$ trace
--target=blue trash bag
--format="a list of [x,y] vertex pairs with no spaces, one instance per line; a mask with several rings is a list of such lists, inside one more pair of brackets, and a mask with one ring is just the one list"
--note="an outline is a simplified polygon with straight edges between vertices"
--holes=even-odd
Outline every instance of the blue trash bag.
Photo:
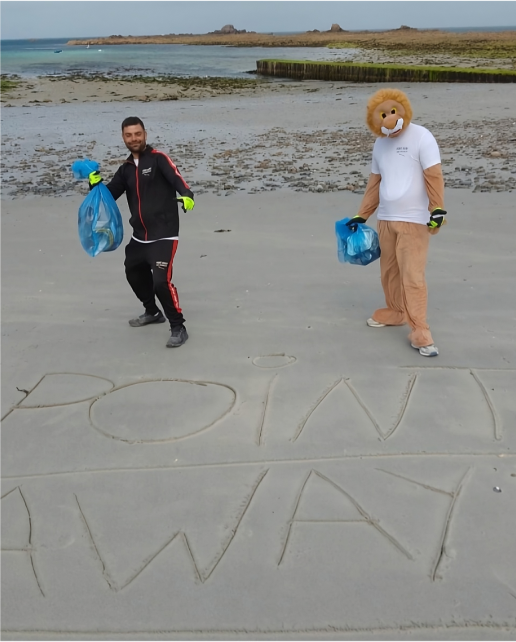
[[[123,221],[118,207],[111,193],[103,183],[97,183],[91,190],[79,208],[78,217],[78,225],[79,237],[82,247],[92,258],[103,252],[113,251],[118,248],[123,239]],[[73,162],[72,168],[75,178],[87,178],[90,173],[98,170],[99,166],[97,162],[86,159]]]
[[335,230],[337,238],[338,260],[342,263],[348,263],[360,265],[367,265],[379,258],[381,253],[379,243],[378,234],[374,229],[364,224],[356,224],[354,230],[345,225],[351,218],[345,218],[335,223]]
[[75,178],[78,179],[83,179],[87,178],[91,172],[98,171],[100,166],[98,162],[87,159],[74,161],[71,168]]

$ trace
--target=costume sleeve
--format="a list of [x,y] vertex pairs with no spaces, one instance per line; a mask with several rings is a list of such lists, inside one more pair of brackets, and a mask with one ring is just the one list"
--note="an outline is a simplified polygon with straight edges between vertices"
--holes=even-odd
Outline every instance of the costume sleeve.
[[440,163],[438,163],[424,170],[423,172],[426,190],[429,201],[429,206],[428,208],[430,212],[437,208],[444,209],[444,181],[442,171],[442,167]]
[[377,142],[375,142],[375,144],[373,148],[371,171],[373,174],[381,174],[381,172],[379,166],[377,156]]
[[357,215],[367,220],[376,210],[379,204],[379,193],[381,178],[381,174],[371,173],[369,177],[363,198]]
[[436,140],[428,129],[424,134],[420,141],[419,158],[423,170],[441,163],[440,151]]
[[125,182],[123,176],[123,170],[124,166],[122,164],[119,168],[111,180],[106,186],[109,190],[116,201],[126,190]]
[[181,196],[187,196],[193,199],[194,195],[189,186],[185,181],[176,166],[169,157],[165,154],[154,149],[152,153],[156,155],[158,167],[166,179]]

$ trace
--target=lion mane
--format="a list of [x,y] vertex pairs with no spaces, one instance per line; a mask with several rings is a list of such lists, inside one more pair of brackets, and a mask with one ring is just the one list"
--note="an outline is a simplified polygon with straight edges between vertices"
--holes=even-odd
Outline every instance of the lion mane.
[[368,128],[377,136],[383,136],[383,135],[380,129],[376,127],[373,121],[373,115],[376,108],[382,103],[387,100],[393,100],[401,104],[405,110],[404,123],[403,128],[406,128],[411,122],[413,114],[410,102],[406,94],[400,90],[389,88],[378,90],[370,99],[367,104],[367,116],[366,120]]

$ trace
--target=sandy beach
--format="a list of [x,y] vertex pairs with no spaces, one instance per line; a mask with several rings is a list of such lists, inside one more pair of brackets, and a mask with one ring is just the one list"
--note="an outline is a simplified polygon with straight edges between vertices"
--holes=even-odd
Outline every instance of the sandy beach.
[[[334,221],[356,213],[370,168],[373,140],[364,123],[365,104],[377,86],[311,82],[260,82],[219,94],[205,87],[171,100],[160,100],[162,87],[36,80],[2,108],[2,639],[157,639],[512,640],[516,633],[514,556],[516,476],[516,356],[514,285],[516,85],[400,84],[412,100],[415,122],[432,130],[442,150],[449,224],[432,240],[427,271],[430,325],[441,355],[427,360],[407,344],[407,328],[369,329],[364,322],[383,301],[377,262],[365,267],[339,264],[334,233]],[[167,325],[134,329],[127,324],[140,307],[123,276],[123,248],[91,259],[79,246],[76,215],[88,185],[74,180],[70,167],[77,158],[97,159],[107,180],[127,154],[120,137],[120,122],[134,114],[145,121],[151,145],[171,155],[196,195],[194,212],[183,215],[174,277],[191,339],[180,349],[166,350]],[[125,223],[128,205],[119,199]]]

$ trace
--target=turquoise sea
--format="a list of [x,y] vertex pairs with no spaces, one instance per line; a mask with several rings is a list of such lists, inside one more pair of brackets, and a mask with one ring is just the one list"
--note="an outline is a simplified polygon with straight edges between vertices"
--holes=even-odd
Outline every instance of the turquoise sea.
[[[177,45],[122,45],[100,46],[66,46],[71,37],[60,39],[1,40],[1,73],[32,77],[42,75],[81,73],[156,75],[246,77],[248,72],[256,70],[256,60],[263,58],[329,60],[343,60],[350,56],[354,50],[333,50],[325,47],[315,48],[277,48]],[[444,29],[455,32],[516,30],[516,26],[487,27]]]
[[17,74],[21,76],[31,76],[79,73],[121,74],[191,76],[247,77],[247,72],[256,70],[256,61],[261,58],[307,58],[318,60],[344,59],[351,54],[346,51],[323,48],[273,48],[181,45],[122,45],[100,46],[66,46],[70,38],[49,40],[1,40],[1,74]]

